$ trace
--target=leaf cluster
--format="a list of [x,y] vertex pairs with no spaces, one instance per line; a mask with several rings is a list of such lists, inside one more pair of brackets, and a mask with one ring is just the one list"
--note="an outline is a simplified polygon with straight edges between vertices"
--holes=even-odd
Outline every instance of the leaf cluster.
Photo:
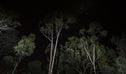
[[14,48],[15,53],[20,56],[29,56],[34,52],[35,46],[34,39],[35,41],[35,35],[33,34],[28,35],[30,36],[26,36],[22,37],[22,38]]

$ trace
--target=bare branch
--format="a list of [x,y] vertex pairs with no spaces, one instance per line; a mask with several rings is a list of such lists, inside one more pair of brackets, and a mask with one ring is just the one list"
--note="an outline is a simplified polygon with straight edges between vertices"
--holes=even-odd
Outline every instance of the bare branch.
[[42,32],[41,32],[50,42],[51,40],[47,35]]

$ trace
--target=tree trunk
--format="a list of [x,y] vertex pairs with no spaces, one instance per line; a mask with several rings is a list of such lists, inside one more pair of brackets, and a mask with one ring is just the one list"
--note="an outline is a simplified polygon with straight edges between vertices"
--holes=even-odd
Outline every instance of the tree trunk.
[[52,61],[51,70],[52,73],[53,70],[55,59],[57,49],[59,37],[60,35],[60,33],[62,29],[60,29],[57,35],[56,40],[55,47],[54,48],[54,52],[52,57]]
[[51,42],[51,47],[50,54],[50,58],[49,65],[48,74],[52,74],[51,69],[52,62],[52,58],[53,46],[53,39]]
[[22,57],[20,57],[18,63],[17,61],[12,72],[12,74],[15,74],[15,72],[18,66],[22,59]]

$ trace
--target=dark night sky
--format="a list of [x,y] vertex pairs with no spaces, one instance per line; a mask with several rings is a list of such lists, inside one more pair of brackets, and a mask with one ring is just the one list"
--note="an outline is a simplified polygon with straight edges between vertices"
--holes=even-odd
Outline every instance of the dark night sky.
[[[110,1],[104,0],[75,0],[77,1],[73,0],[49,0],[51,1],[47,0],[35,1],[36,0],[32,1],[33,0],[25,2],[27,1],[25,0],[26,1],[20,0],[20,1],[18,0],[14,1],[10,0],[6,1],[4,0],[0,2],[1,6],[4,8],[17,12],[21,14],[25,17],[25,20],[32,21],[31,23],[32,23],[40,17],[40,15],[44,15],[49,12],[51,12],[58,9],[62,10],[66,10],[72,12],[79,12],[80,6],[82,5],[85,9],[86,7],[85,12],[86,12],[89,14],[87,15],[90,21],[91,19],[91,21],[96,20],[101,21],[111,28],[109,29],[111,29],[115,31],[116,30],[119,28],[120,28],[120,31],[124,31],[125,29],[125,23],[126,25],[125,20],[126,15],[125,12],[126,14],[125,8],[126,10],[124,2],[120,0],[116,1],[118,0],[108,0]],[[86,17],[84,16],[83,16],[81,17]],[[114,29],[113,27],[114,25]]]

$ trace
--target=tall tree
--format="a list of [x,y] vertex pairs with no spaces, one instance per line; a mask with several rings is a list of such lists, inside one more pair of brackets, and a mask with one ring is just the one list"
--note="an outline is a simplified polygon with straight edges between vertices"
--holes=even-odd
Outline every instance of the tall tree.
[[69,27],[67,25],[70,23],[76,22],[75,21],[73,17],[66,16],[62,14],[58,15],[58,13],[52,16],[50,16],[46,17],[43,21],[42,20],[40,24],[44,24],[41,28],[40,30],[43,35],[50,41],[50,56],[49,65],[48,74],[52,74],[53,72],[54,65],[56,56],[57,48],[59,40],[59,38],[61,34],[62,29],[65,28],[67,29]]
[[98,68],[102,66],[102,67],[107,65],[108,67],[107,61],[108,59],[106,55],[106,49],[107,49],[100,41],[101,38],[104,37],[102,38],[106,37],[107,33],[106,30],[103,29],[99,24],[95,22],[96,23],[91,23],[89,27],[90,28],[85,29],[81,29],[80,32],[80,33],[79,37],[75,36],[71,37],[69,37],[67,42],[62,46],[60,50],[61,50],[60,54],[58,67],[59,71],[59,74],[63,72],[63,74],[89,74],[89,72],[91,72],[90,74],[97,74],[97,72]]
[[23,36],[22,38],[14,48],[14,51],[16,55],[18,60],[17,61],[13,70],[12,73],[13,74],[15,73],[16,69],[21,61],[25,56],[29,56],[34,52],[35,46],[34,39],[35,41],[35,35],[33,34],[28,35],[30,36]]

